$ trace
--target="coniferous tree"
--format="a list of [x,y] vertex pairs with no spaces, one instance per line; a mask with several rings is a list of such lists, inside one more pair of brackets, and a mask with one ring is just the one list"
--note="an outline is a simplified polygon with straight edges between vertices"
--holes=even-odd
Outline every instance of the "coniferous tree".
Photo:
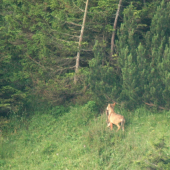
[[[151,106],[159,106],[159,108],[164,108],[160,106],[169,106],[169,90],[168,86],[169,80],[169,69],[166,63],[169,63],[169,53],[168,49],[170,32],[169,31],[169,15],[170,3],[168,2],[162,1],[161,5],[157,9],[151,23],[150,29],[142,40],[137,33],[135,37],[135,32],[138,32],[136,20],[134,16],[133,11],[126,16],[130,16],[129,18],[125,16],[119,32],[119,40],[117,44],[119,59],[119,64],[121,68],[122,74],[122,90],[120,98],[130,102],[127,103],[133,107],[137,104],[141,104],[144,102]],[[132,5],[127,9],[131,9]],[[141,41],[141,44],[137,43]]]
[[[147,75],[148,83],[146,86],[147,90],[145,92],[146,96],[145,100],[159,106],[163,106],[165,105],[169,106],[169,104],[168,100],[163,100],[168,97],[163,97],[164,94],[165,96],[165,90],[167,95],[168,93],[169,95],[169,91],[167,87],[169,85],[166,82],[169,72],[169,70],[167,66],[166,68],[165,61],[169,64],[169,57],[167,48],[169,45],[169,41],[170,33],[169,29],[170,25],[169,13],[170,7],[170,3],[168,2],[162,1],[161,5],[157,7],[157,9],[151,23],[150,31],[146,34],[146,48],[147,52],[146,53],[148,64],[148,77]],[[166,57],[163,56],[165,55]]]
[[170,39],[169,37],[169,41],[168,45],[166,45],[162,59],[162,60],[161,64],[160,62],[158,66],[160,73],[161,78],[162,76],[162,81],[164,85],[164,88],[162,94],[163,99],[165,102],[165,108],[166,106],[169,110],[170,106],[170,101],[169,103],[170,99]]
[[106,103],[104,102],[112,102],[118,98],[118,95],[120,92],[121,87],[120,82],[115,69],[113,67],[109,66],[109,61],[108,63],[105,57],[105,45],[107,44],[101,44],[97,40],[93,49],[95,57],[89,62],[89,71],[87,75],[87,82],[90,87],[91,91],[93,94],[98,103],[102,106]]
[[138,34],[136,33],[137,29],[137,17],[139,17],[135,15],[135,10],[132,4],[124,11],[124,17],[123,22],[118,33],[118,39],[117,46],[119,66],[121,67],[122,75],[122,91],[120,95],[120,100],[124,100],[131,101],[131,104],[137,102],[138,100],[136,99],[137,95],[138,81],[139,80],[135,79],[138,75],[137,70],[137,49],[139,42]]
[[[76,1],[66,0],[62,1],[60,0],[56,2],[49,0],[28,1],[24,0],[9,1],[3,1],[2,10],[5,27],[4,28],[3,36],[7,38],[2,47],[8,47],[4,50],[5,55],[12,59],[9,62],[9,68],[11,68],[11,74],[12,80],[17,90],[25,90],[28,95],[35,95],[47,100],[58,104],[63,103],[70,98],[79,93],[80,88],[84,85],[80,84],[78,90],[72,83],[75,66],[75,58],[77,50],[77,45],[84,12],[84,1],[80,0]],[[87,28],[85,31],[82,46],[82,50],[80,63],[80,67],[88,67],[88,61],[93,58],[93,54],[92,49],[94,45],[94,39],[98,39],[100,41],[107,41],[111,34],[111,29],[113,14],[117,6],[117,2],[100,0],[99,2],[94,1],[89,3],[89,9],[87,23]],[[107,48],[111,48],[109,44]]]

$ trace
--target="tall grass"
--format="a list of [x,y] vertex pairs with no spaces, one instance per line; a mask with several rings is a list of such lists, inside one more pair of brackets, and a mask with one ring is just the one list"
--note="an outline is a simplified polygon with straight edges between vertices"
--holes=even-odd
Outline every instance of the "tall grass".
[[106,125],[106,114],[96,114],[93,103],[89,103],[84,106],[70,108],[70,111],[60,116],[55,116],[55,111],[54,109],[43,114],[37,112],[29,121],[23,120],[15,124],[14,120],[8,123],[9,131],[2,131],[2,135],[0,139],[1,144],[0,155],[0,166],[2,170],[6,170],[10,169],[15,170],[44,170],[61,169],[78,170],[82,169],[111,170],[125,169],[129,170],[150,169],[168,169],[170,166],[170,161],[169,157],[170,153],[170,131],[169,127],[170,119],[170,112],[154,113],[150,112],[143,108],[141,108],[133,112],[130,112],[117,108],[116,111],[123,115],[126,119],[125,128],[125,132],[120,131],[116,133],[115,131],[117,127],[115,125],[112,132]]

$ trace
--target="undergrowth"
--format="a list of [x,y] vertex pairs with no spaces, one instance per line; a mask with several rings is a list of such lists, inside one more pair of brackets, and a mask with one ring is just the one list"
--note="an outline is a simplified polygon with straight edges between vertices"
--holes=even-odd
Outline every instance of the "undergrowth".
[[139,169],[155,170],[159,169],[163,170],[169,169],[170,165],[170,131],[169,127],[170,119],[170,112],[166,111],[159,113],[153,113],[143,108],[138,109],[132,112],[116,108],[116,112],[123,115],[126,119],[125,128],[125,132],[120,131],[116,133],[116,126],[114,126],[113,131],[106,127],[106,117],[105,113],[97,114],[94,102],[90,102],[83,106],[72,107],[68,112],[57,116],[54,114],[62,111],[57,111],[57,108],[50,110],[46,113],[36,112],[30,120],[24,119],[11,118],[10,120],[5,120],[6,122],[2,128],[0,140],[1,145],[0,152],[0,168],[3,170],[40,170],[67,169],[72,170],[79,169],[114,170],[124,169],[131,170],[141,170]]

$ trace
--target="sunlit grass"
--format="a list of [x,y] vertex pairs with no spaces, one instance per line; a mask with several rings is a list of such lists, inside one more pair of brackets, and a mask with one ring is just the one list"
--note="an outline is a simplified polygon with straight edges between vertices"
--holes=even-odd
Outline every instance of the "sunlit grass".
[[[125,110],[116,109],[116,111],[125,116],[126,121],[125,128],[125,132],[120,131],[116,133],[115,131],[117,127],[115,125],[112,132],[106,125],[106,118],[105,114],[97,115],[92,109],[88,109],[87,104],[86,106],[71,108],[69,112],[57,117],[49,111],[48,114],[35,113],[31,120],[28,121],[25,126],[21,125],[19,130],[18,122],[12,125],[6,134],[2,136],[0,141],[2,146],[0,152],[1,156],[0,161],[1,169],[7,170],[10,169],[16,170],[23,169],[43,170],[52,169],[86,169],[116,169],[128,169],[130,170],[147,169],[146,166],[151,169],[149,166],[155,166],[158,170],[161,165],[157,165],[154,160],[159,159],[153,155],[160,155],[156,152],[160,151],[166,162],[167,166],[170,162],[166,156],[166,155],[170,155],[170,131],[169,127],[170,119],[170,112],[156,113],[152,113],[143,108],[137,110],[133,112],[129,112]],[[165,142],[166,147],[155,149],[155,145],[160,143],[162,138]],[[15,133],[15,125],[17,130]]]

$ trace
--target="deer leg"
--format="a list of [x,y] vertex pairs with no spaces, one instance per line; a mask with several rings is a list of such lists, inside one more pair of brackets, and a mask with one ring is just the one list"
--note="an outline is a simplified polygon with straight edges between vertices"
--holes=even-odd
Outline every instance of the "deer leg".
[[111,122],[110,125],[111,131],[113,127],[113,124]]
[[123,124],[122,129],[124,132],[124,126]]
[[122,125],[122,129],[124,132],[124,122]]
[[124,119],[121,123],[122,129],[124,132],[124,127],[125,121]]
[[120,129],[120,125],[118,124],[115,125],[118,127],[117,131],[121,130]]

